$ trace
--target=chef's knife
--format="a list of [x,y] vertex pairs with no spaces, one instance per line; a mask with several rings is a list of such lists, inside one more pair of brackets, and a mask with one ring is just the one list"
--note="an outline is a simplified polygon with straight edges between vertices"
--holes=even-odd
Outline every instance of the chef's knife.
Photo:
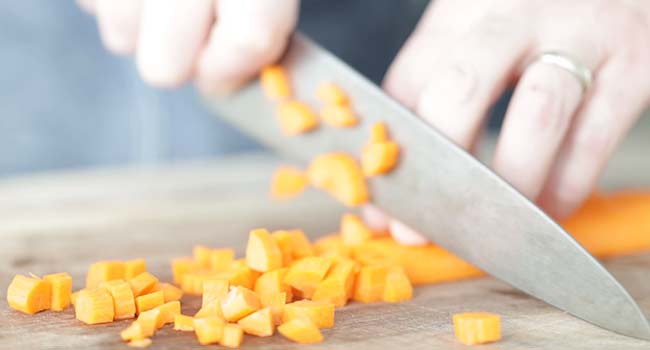
[[356,128],[340,129],[323,126],[310,133],[290,137],[282,134],[275,116],[276,105],[265,96],[259,84],[253,82],[234,95],[223,99],[206,98],[208,105],[219,115],[264,144],[297,160],[305,162],[323,152],[339,151],[358,154],[368,138],[370,126],[377,121],[386,121],[391,135],[402,147],[398,166],[388,175],[369,179],[373,203],[389,214],[424,234],[434,242],[492,275],[531,295],[592,323],[628,336],[650,339],[650,324],[637,304],[613,276],[554,221],[505,181],[409,111],[388,97],[382,90],[335,57],[300,34],[296,34],[281,62],[290,76],[295,97],[317,108],[318,104],[314,96],[317,84],[331,80],[345,89],[362,124]]

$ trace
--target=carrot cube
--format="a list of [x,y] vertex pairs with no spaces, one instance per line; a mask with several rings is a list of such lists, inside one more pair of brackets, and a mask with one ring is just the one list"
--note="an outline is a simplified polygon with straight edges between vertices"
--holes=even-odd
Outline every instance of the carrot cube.
[[195,333],[200,344],[204,345],[215,344],[221,340],[225,323],[221,318],[217,317],[207,317],[205,318],[195,319],[194,322]]
[[351,246],[359,245],[365,242],[371,238],[373,234],[371,230],[357,215],[351,214],[345,214],[342,216],[340,229],[344,244]]
[[194,318],[217,317],[224,319],[224,315],[222,310],[221,301],[220,299],[215,299],[208,302],[200,308],[200,310],[195,314]]
[[124,279],[125,273],[125,266],[123,262],[117,261],[101,261],[95,263],[90,266],[87,276],[86,281],[86,288],[97,288],[101,282],[119,279]]
[[157,283],[159,282],[157,278],[148,272],[144,272],[129,280],[128,281],[131,287],[133,293],[135,297],[138,297],[145,294],[150,293]]
[[462,343],[466,345],[474,345],[497,341],[501,338],[500,329],[500,317],[496,314],[481,312],[466,312],[466,313],[453,314],[453,320],[456,338]]
[[270,308],[273,317],[273,321],[276,326],[282,323],[283,309],[287,301],[287,292],[278,292],[273,294],[269,293],[263,294],[260,298],[262,306],[266,308]]
[[314,244],[314,249],[317,254],[322,257],[349,257],[351,254],[351,248],[343,243],[342,237],[338,234],[333,234],[331,235],[325,236],[317,240]]
[[364,175],[367,176],[374,176],[384,174],[390,171],[397,163],[399,152],[399,146],[394,142],[387,141],[383,142],[370,143],[363,148],[361,156],[361,163]]
[[323,338],[322,334],[317,326],[310,321],[305,319],[297,318],[284,323],[278,327],[278,332],[287,338],[295,342],[305,344],[322,342]]
[[219,272],[228,271],[233,263],[235,255],[233,249],[214,249],[210,251],[208,258],[209,263],[209,267],[211,271]]
[[288,101],[286,102],[281,102],[277,109],[276,113],[282,130],[286,135],[296,135],[311,131],[318,126],[318,120],[316,115],[312,109],[307,105],[301,102],[295,101]]
[[315,301],[322,301],[329,302],[338,307],[346,305],[349,298],[351,298],[353,292],[355,277],[359,268],[357,263],[355,261],[347,259],[340,259],[339,261],[335,262],[326,276],[314,293],[312,299]]
[[201,245],[196,245],[193,249],[193,255],[194,261],[198,263],[202,268],[208,268],[210,263],[210,254],[212,250],[211,248]]
[[242,327],[237,324],[226,324],[223,328],[223,333],[222,338],[219,343],[222,346],[232,348],[237,348],[241,345],[243,338],[243,331]]
[[114,310],[113,299],[108,291],[103,288],[97,288],[95,289],[85,289],[80,291],[77,297],[75,307],[75,315],[77,319],[87,324],[94,324],[112,322],[114,319]]
[[320,116],[322,121],[326,124],[333,127],[340,128],[346,128],[356,126],[358,123],[358,119],[353,110],[349,106],[345,105],[327,105],[321,109]]
[[356,206],[368,202],[370,196],[366,185],[364,176],[361,168],[353,157],[343,153],[328,153],[315,157],[310,164],[308,170],[308,177],[311,184],[315,187],[323,190],[329,193],[342,203],[348,206]]
[[185,331],[194,331],[194,319],[193,317],[180,314],[178,314],[174,316],[174,330]]
[[146,264],[144,259],[135,259],[124,262],[125,271],[124,276],[125,279],[131,279],[146,271]]
[[179,288],[175,286],[168,283],[160,283],[160,290],[162,290],[164,295],[164,299],[166,303],[171,301],[175,301],[180,300],[183,294],[183,291]]
[[361,267],[356,279],[353,296],[354,300],[366,303],[381,301],[383,299],[384,291],[388,269],[385,265],[371,265]]
[[134,321],[125,329],[120,332],[120,336],[122,340],[127,341],[139,340],[148,338],[143,334],[145,333],[142,324],[136,321]]
[[166,324],[174,322],[176,315],[180,315],[181,311],[181,306],[179,301],[172,301],[155,307],[159,310],[159,314],[156,321],[156,328],[159,329],[163,327]]
[[284,282],[292,287],[301,291],[306,298],[311,298],[320,283],[327,273],[332,263],[331,259],[320,257],[307,257],[293,263],[286,274]]
[[231,287],[230,291],[226,297],[222,302],[222,309],[225,319],[229,322],[235,322],[248,315],[260,309],[261,305],[259,298],[254,292],[244,287],[237,286],[235,287]]
[[291,91],[290,83],[285,70],[282,66],[276,65],[271,65],[262,69],[260,76],[260,82],[263,90],[268,98],[275,101],[281,100],[290,97]]
[[254,291],[262,298],[266,295],[273,295],[282,292],[286,292],[285,297],[288,298],[287,302],[291,301],[291,287],[284,283],[284,279],[288,271],[288,268],[282,268],[266,272],[261,275],[257,280],[255,284]]
[[141,325],[142,331],[142,335],[145,337],[149,337],[153,335],[157,329],[158,321],[159,320],[161,311],[156,308],[154,308],[140,313],[136,321],[134,321]]
[[323,82],[317,87],[316,92],[316,98],[326,105],[335,105],[339,106],[348,104],[348,99],[344,91],[337,85],[332,82]]
[[229,281],[226,279],[207,279],[203,282],[202,305],[203,307],[214,301],[218,301],[220,303],[227,296],[229,288]]
[[213,277],[214,273],[208,271],[202,270],[204,271],[189,272],[183,275],[182,279],[181,288],[184,293],[192,295],[201,295],[203,290],[203,283],[206,278]]
[[7,290],[7,301],[10,307],[14,309],[28,314],[32,314],[44,310],[49,309],[51,305],[52,291],[52,286],[45,281],[34,276],[30,277],[22,275],[15,275]]
[[234,261],[230,269],[226,274],[231,286],[240,286],[245,287],[249,289],[253,289],[256,281],[260,274],[260,273],[250,268],[247,264],[246,259],[239,259]]
[[264,337],[273,335],[274,329],[274,325],[272,313],[270,308],[263,308],[256,311],[243,318],[238,321],[239,326],[241,326],[245,333],[261,337]]
[[334,304],[328,302],[307,300],[301,300],[288,304],[286,304],[283,311],[283,322],[287,322],[297,318],[302,318],[307,319],[315,324],[319,328],[331,328],[334,324],[334,317],[335,309]]
[[171,263],[173,278],[175,284],[181,285],[182,283],[183,276],[187,273],[199,271],[201,268],[200,264],[193,260],[192,258],[185,257],[181,258],[173,259]]
[[264,272],[280,268],[282,267],[282,253],[270,234],[266,229],[255,229],[250,232],[246,252],[246,264],[252,269],[256,271]]
[[293,246],[292,242],[292,238],[288,231],[278,230],[279,231],[274,231],[271,235],[274,240],[278,246],[281,252],[283,261],[283,266],[289,266],[293,260],[292,253]]
[[136,309],[138,314],[164,304],[164,294],[161,290],[157,292],[155,292],[139,296],[135,298]]
[[50,285],[51,293],[51,302],[50,309],[54,311],[61,311],[67,308],[70,304],[70,299],[72,287],[72,279],[70,275],[66,273],[59,273],[55,274],[44,275],[43,280]]
[[118,320],[131,318],[135,317],[136,309],[135,299],[130,284],[122,280],[114,280],[100,283],[100,287],[106,289],[113,299],[114,311],[114,319]]
[[271,189],[271,197],[278,199],[285,199],[297,196],[299,194],[304,191],[308,184],[306,174],[302,171],[293,167],[281,166],[275,170],[272,178]]
[[412,284],[401,267],[394,267],[389,270],[386,276],[386,279],[383,296],[383,301],[394,303],[409,300],[412,298],[413,292]]
[[313,247],[302,230],[279,230],[273,232],[272,236],[280,248],[283,256],[283,265],[287,266],[295,259],[299,259],[305,257],[314,255]]

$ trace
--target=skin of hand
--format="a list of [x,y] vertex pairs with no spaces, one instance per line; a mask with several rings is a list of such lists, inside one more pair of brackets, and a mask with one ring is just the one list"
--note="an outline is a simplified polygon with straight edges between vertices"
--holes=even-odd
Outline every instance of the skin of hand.
[[[430,4],[417,27],[396,58],[385,77],[384,87],[391,95],[462,147],[473,150],[490,108],[510,85],[517,82],[498,140],[492,168],[530,199],[536,202],[552,216],[559,219],[568,215],[591,193],[608,159],[615,148],[650,102],[650,2],[629,0],[485,0],[438,0]],[[425,244],[427,239],[400,222],[388,218],[375,208],[369,207],[363,209],[369,226],[381,231],[390,230],[396,240],[406,244]],[[544,51],[559,51],[593,70],[593,84],[584,92],[579,80],[563,68],[532,61]]]
[[299,0],[282,0],[282,7],[276,0],[78,0],[79,6],[96,16],[102,41],[111,52],[123,55],[135,55],[137,66],[141,76],[149,84],[159,87],[174,87],[192,79],[204,93],[224,94],[233,90],[258,73],[261,68],[277,60],[284,51],[297,20]]

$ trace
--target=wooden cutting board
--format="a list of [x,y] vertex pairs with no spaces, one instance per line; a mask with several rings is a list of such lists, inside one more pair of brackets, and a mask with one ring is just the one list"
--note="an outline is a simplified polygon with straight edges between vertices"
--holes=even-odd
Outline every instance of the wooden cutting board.
[[[145,258],[150,270],[164,280],[170,280],[169,260],[173,257],[189,255],[194,244],[235,247],[241,252],[249,230],[254,227],[281,228],[303,227],[313,238],[336,230],[341,208],[326,196],[310,191],[296,201],[279,204],[268,199],[268,180],[278,160],[268,155],[258,154],[201,163],[187,163],[159,168],[106,170],[51,174],[0,181],[0,297],[6,299],[6,288],[14,274],[32,272],[38,274],[67,271],[73,275],[75,289],[82,287],[87,267],[92,262],[103,259]],[[451,319],[453,313],[470,310],[495,312],[502,315],[503,341],[478,348],[495,349],[649,349],[650,343],[618,335],[591,325],[519,292],[492,278],[482,278],[464,282],[417,287],[413,301],[399,304],[354,304],[337,311],[335,328],[324,330],[325,342],[314,347],[321,349],[364,349],[379,348],[430,349],[467,349],[454,340]],[[0,304],[0,349],[126,349],[118,334],[131,321],[124,321],[106,325],[87,326],[74,319],[72,309],[61,313],[46,312],[30,316],[11,310],[3,300]],[[645,310],[650,311],[650,254],[611,260],[606,265],[630,290]],[[174,331],[168,326],[154,336],[151,349],[201,348],[192,334]],[[276,335],[270,338],[246,337],[243,348],[287,349],[300,347]],[[193,313],[201,302],[195,297],[183,298],[184,313]]]

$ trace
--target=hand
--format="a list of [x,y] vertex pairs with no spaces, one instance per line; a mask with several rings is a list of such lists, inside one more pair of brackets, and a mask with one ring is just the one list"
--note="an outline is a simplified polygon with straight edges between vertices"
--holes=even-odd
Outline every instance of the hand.
[[[519,79],[506,115],[492,164],[494,170],[554,217],[561,218],[572,212],[592,191],[603,168],[614,149],[650,101],[650,6],[648,2],[625,0],[485,0],[439,0],[431,3],[418,26],[395,60],[386,77],[384,86],[388,92],[461,146],[471,150],[476,142],[489,109],[514,79]],[[556,66],[540,63],[526,64],[541,53],[548,50],[559,51],[568,55],[592,70],[594,79],[591,87],[583,92],[580,80],[570,72]],[[372,227],[385,230],[390,224],[394,237],[402,242],[415,244],[425,242],[423,237],[398,222],[389,220],[375,209],[367,207],[366,216]]]
[[274,0],[78,0],[83,8],[96,15],[101,36],[106,47],[114,53],[128,55],[135,53],[139,72],[144,80],[154,86],[165,87],[176,86],[194,77],[200,89],[208,93],[223,93],[231,91],[256,74],[262,67],[275,61],[283,52],[296,23],[299,0],[282,0],[281,6]]

